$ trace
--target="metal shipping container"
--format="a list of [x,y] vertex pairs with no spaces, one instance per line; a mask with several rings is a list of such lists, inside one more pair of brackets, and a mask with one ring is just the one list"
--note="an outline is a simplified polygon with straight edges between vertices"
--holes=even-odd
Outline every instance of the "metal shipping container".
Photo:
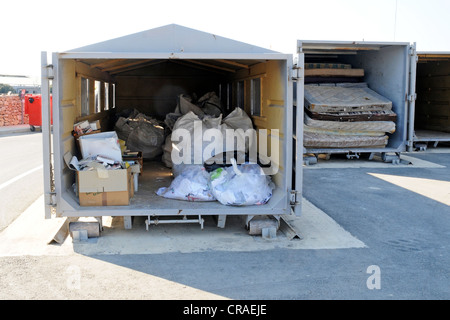
[[422,150],[426,149],[429,143],[433,143],[435,147],[441,142],[450,142],[450,52],[418,52],[417,68],[416,77],[417,77],[416,84],[417,98],[414,111],[411,116],[409,135],[408,139],[410,147],[408,151],[412,151],[416,149]]
[[[363,148],[353,147],[313,148],[305,147],[305,155],[332,154],[347,154],[347,157],[357,157],[361,154],[380,154],[384,161],[395,163],[399,161],[400,153],[406,151],[409,111],[414,109],[415,97],[415,61],[416,57],[415,44],[394,42],[357,42],[335,41],[305,41],[297,40],[298,59],[297,64],[300,70],[305,70],[306,63],[314,63],[341,64],[351,66],[351,68],[363,70],[364,74],[361,81],[367,84],[369,88],[392,102],[392,109],[397,116],[395,123],[395,132],[389,135],[388,143],[384,148],[376,147],[367,147]],[[295,99],[298,110],[304,110],[304,98],[303,93]],[[304,88],[306,77],[301,77],[296,85]]]
[[[211,215],[220,217],[218,225],[224,226],[223,218],[229,215],[245,215],[248,220],[257,215],[278,217],[290,214],[300,214],[302,193],[302,165],[303,149],[301,135],[303,116],[293,117],[293,55],[273,51],[177,25],[170,25],[62,52],[52,53],[50,65],[46,52],[42,52],[42,94],[43,106],[48,106],[50,85],[52,85],[53,103],[53,140],[49,122],[49,108],[43,107],[44,167],[46,218],[52,217],[52,207],[58,217],[86,217],[123,216],[128,222],[132,216],[161,217],[193,217],[201,221],[201,216]],[[177,95],[181,93],[206,92],[213,90],[218,94],[226,108],[243,107],[251,117],[256,129],[279,130],[279,148],[277,154],[279,171],[271,177],[276,186],[269,203],[258,206],[228,206],[215,202],[192,202],[167,199],[155,195],[158,172],[165,172],[161,163],[144,164],[143,173],[139,180],[140,186],[128,206],[113,206],[81,207],[74,189],[75,173],[67,167],[63,157],[67,154],[76,154],[76,143],[72,133],[74,123],[84,120],[94,121],[99,120],[102,128],[113,128],[114,115],[128,108],[136,108],[149,115],[161,118],[174,110]]]

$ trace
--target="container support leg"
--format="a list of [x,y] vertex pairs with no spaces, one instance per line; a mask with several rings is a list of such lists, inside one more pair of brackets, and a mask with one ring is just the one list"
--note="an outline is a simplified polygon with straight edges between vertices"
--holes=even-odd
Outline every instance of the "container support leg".
[[133,217],[131,216],[125,216],[123,217],[124,223],[124,228],[128,230],[132,229],[132,223]]
[[220,228],[225,228],[225,226],[227,215],[219,215],[215,216],[217,224],[217,227]]

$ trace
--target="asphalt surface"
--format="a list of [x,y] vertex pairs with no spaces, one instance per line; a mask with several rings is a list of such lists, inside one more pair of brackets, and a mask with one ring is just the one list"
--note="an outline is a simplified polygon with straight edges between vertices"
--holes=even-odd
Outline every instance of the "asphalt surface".
[[[333,252],[331,256],[340,257],[339,270],[350,270],[362,262],[379,266],[382,274],[382,288],[373,292],[357,290],[358,288],[344,282],[339,278],[339,287],[344,289],[343,295],[332,293],[324,294],[329,298],[333,299],[341,297],[362,298],[427,299],[450,299],[450,218],[450,153],[414,153],[414,157],[444,166],[443,168],[378,168],[304,170],[304,196],[348,231],[366,244],[368,248],[363,250],[348,250],[344,252]],[[405,177],[445,181],[446,204],[409,190],[415,186],[412,182],[401,187],[378,178],[372,174]]]
[[35,201],[43,192],[43,181],[42,164],[43,160],[42,149],[42,134],[37,132],[34,133],[30,132],[29,127],[25,125],[24,132],[20,132],[21,127],[14,129],[10,134],[6,135],[5,131],[0,131],[0,146],[2,155],[0,158],[0,231],[7,227],[10,223]]
[[[12,225],[0,233],[0,299],[29,300],[65,299],[100,300],[132,299],[143,300],[188,300],[226,300],[339,300],[448,300],[450,296],[450,202],[450,151],[444,148],[442,152],[418,152],[406,155],[416,161],[414,165],[369,164],[361,167],[362,160],[350,160],[338,168],[332,166],[342,162],[333,159],[304,169],[303,197],[315,208],[305,210],[304,217],[298,223],[303,240],[287,240],[281,235],[272,241],[246,235],[242,227],[227,221],[225,229],[216,229],[212,221],[205,221],[205,231],[194,225],[158,226],[155,232],[146,232],[142,219],[135,220],[132,231],[111,225],[106,227],[102,237],[83,243],[73,242],[69,236],[62,245],[42,243],[42,238],[29,239],[24,236],[13,238],[15,232]],[[41,207],[38,201],[14,223],[41,217]],[[26,233],[31,237],[40,223],[37,219]],[[33,245],[43,247],[42,251],[32,249]]]

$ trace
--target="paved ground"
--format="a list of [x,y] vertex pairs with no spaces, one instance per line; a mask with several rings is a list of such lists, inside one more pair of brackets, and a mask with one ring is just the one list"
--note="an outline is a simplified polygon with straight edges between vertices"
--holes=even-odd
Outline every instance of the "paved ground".
[[304,169],[303,216],[289,220],[301,236],[302,240],[289,240],[279,232],[276,240],[264,240],[259,236],[249,236],[239,219],[227,219],[226,229],[217,229],[213,221],[207,218],[204,231],[197,225],[157,225],[146,231],[143,218],[136,218],[132,230],[124,230],[121,219],[104,219],[105,227],[101,237],[84,242],[73,242],[69,236],[63,244],[46,244],[60,224],[59,220],[44,220],[42,196],[0,234],[0,299],[106,299],[218,300],[225,299],[253,300],[366,299],[439,299],[446,300],[450,298],[450,232],[450,186],[450,151],[445,148],[424,153],[405,154],[413,165],[394,165],[377,162],[329,160]]
[[42,147],[42,134],[38,132],[33,133],[28,129],[28,133],[21,133],[2,135],[0,130],[0,149],[2,153],[0,160],[0,231],[7,227],[10,223],[34,202],[43,192],[43,168],[42,164],[43,160]]

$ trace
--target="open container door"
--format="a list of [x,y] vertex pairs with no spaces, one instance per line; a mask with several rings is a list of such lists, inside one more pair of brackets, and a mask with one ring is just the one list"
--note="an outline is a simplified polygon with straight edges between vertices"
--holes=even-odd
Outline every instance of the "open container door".
[[45,218],[49,220],[52,216],[52,212],[51,208],[55,205],[55,197],[56,193],[53,167],[52,136],[50,98],[50,84],[54,79],[53,70],[53,66],[48,64],[47,56],[47,52],[41,52],[41,86],[42,122],[43,153],[43,167],[44,189],[45,213]]
[[426,52],[417,52],[415,56],[417,63],[415,74],[412,78],[415,82],[416,94],[414,95],[415,101],[414,109],[410,109],[410,118],[409,146],[411,151],[417,150],[422,151],[426,150],[430,143],[435,149],[439,143],[450,143],[450,52],[428,51]]
[[303,110],[304,88],[304,54],[300,52],[297,57],[297,62],[293,67],[293,76],[292,78],[295,84],[293,87],[293,96],[294,94],[293,105],[293,163],[292,167],[293,169],[292,184],[291,199],[291,203],[293,211],[296,216],[301,216],[301,210],[302,189],[303,179],[303,156],[304,152],[303,141],[303,129],[304,115]]
[[[292,55],[273,51],[176,25],[169,25],[110,40],[89,46],[53,54],[53,102],[54,138],[53,142],[55,190],[52,196],[56,201],[56,215],[65,217],[140,216],[171,218],[195,216],[204,215],[220,216],[241,215],[248,216],[263,215],[278,216],[290,214],[301,199],[301,181],[292,189],[293,174],[292,119]],[[275,187],[269,202],[259,206],[226,206],[217,201],[178,201],[160,196],[156,192],[162,187],[168,187],[174,179],[171,170],[158,158],[148,159],[139,178],[139,188],[130,199],[130,205],[81,205],[76,172],[67,166],[66,155],[73,156],[80,152],[73,134],[74,124],[86,120],[90,122],[100,120],[102,131],[113,131],[117,121],[115,117],[125,110],[142,106],[141,112],[162,120],[176,108],[179,93],[212,92],[228,100],[228,112],[234,107],[242,107],[253,121],[254,129],[265,133],[268,138],[266,146],[278,172],[271,174]],[[102,102],[95,104],[96,82],[114,84],[111,108],[104,110]],[[297,161],[297,180],[301,178],[302,161]],[[292,202],[291,193],[297,198]],[[302,150],[300,140],[298,151]]]
[[417,66],[418,58],[416,50],[416,42],[410,47],[410,69],[409,84],[408,105],[409,111],[408,118],[409,116],[408,129],[408,153],[413,151],[414,142],[413,144],[415,134],[414,130],[415,116],[415,104],[417,96],[416,93],[416,82]]
[[304,115],[303,140],[306,155],[313,155],[317,158],[318,154],[346,154],[348,158],[359,158],[359,154],[368,154],[370,159],[376,154],[380,154],[384,162],[400,163],[400,153],[406,151],[407,140],[408,100],[413,98],[410,94],[410,60],[411,44],[404,42],[376,42],[299,40],[297,44],[298,52],[303,54],[304,71],[304,101],[297,99],[298,110],[304,110],[309,113]]

